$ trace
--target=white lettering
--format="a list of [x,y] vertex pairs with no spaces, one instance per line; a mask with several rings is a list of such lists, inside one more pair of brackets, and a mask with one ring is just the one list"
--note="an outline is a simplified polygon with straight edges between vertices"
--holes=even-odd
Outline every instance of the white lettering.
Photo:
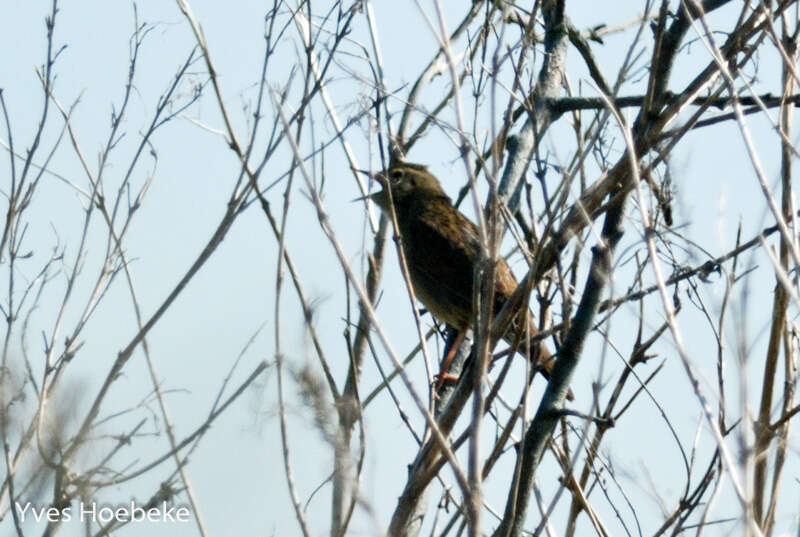
[[88,517],[89,521],[96,521],[96,505],[93,501],[91,504],[91,510],[86,510],[84,506],[83,502],[81,502],[80,507],[80,519],[82,522],[86,520],[86,517]]
[[24,508],[20,506],[19,502],[15,502],[15,507],[17,510],[22,522],[26,521],[25,520],[26,511],[31,508],[31,503],[27,501],[24,507]]
[[175,519],[172,513],[176,508],[174,506],[168,509],[167,506],[166,501],[162,502],[163,514],[164,521],[176,522],[175,521]]
[[189,521],[190,513],[188,508],[186,507],[180,507],[176,512],[176,520],[180,522],[185,522]]
[[27,514],[32,514],[34,519],[38,522],[45,520],[49,522],[69,521],[71,518],[70,511],[70,507],[59,509],[55,507],[42,507],[38,508],[34,506],[29,502],[26,502],[24,506],[17,502],[14,503],[21,522],[25,522]]
[[131,521],[135,522],[139,522],[145,520],[146,516],[145,510],[143,508],[136,506],[134,501],[130,501],[131,509]]
[[[128,503],[115,505],[79,502],[77,516],[81,522],[85,521],[107,523],[112,521],[123,522],[188,522],[191,518],[191,512],[187,506],[169,506],[166,501],[162,501],[158,506],[147,508],[137,506],[134,499]],[[66,522],[72,519],[71,509],[70,505],[61,509],[51,506],[38,507],[30,502],[21,503],[14,501],[14,507],[21,522],[26,522],[32,518],[37,522]]]
[[54,507],[51,507],[47,509],[46,513],[46,517],[49,523],[50,522],[57,522],[60,518],[60,514],[61,514],[60,510]]
[[118,507],[114,513],[115,520],[119,522],[128,522],[130,514],[126,507]]
[[110,522],[114,517],[114,512],[111,508],[107,507],[102,507],[97,513],[99,521],[103,523]]

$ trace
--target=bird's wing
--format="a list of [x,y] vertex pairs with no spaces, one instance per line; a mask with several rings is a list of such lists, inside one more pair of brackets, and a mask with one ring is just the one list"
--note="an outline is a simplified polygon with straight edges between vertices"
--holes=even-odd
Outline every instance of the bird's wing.
[[[417,295],[431,312],[438,318],[457,328],[461,328],[471,323],[474,268],[480,249],[480,240],[476,226],[451,205],[447,198],[435,203],[427,202],[424,208],[417,211],[415,218],[410,218],[403,234],[409,266]],[[496,264],[494,314],[499,313],[506,301],[516,290],[518,283],[505,259],[500,258]],[[533,342],[529,347],[536,352],[535,361],[542,374],[548,378],[555,363],[554,358],[542,342]],[[516,316],[507,334],[506,339],[514,339],[520,328],[520,317]],[[530,335],[535,335],[538,330],[531,314],[528,318]],[[571,389],[566,398],[574,400]]]
[[479,249],[479,241],[476,227],[444,198],[437,198],[415,208],[414,217],[408,219],[402,234],[406,246],[405,250],[415,290],[423,303],[438,318],[460,329],[470,323],[472,308],[473,270]]

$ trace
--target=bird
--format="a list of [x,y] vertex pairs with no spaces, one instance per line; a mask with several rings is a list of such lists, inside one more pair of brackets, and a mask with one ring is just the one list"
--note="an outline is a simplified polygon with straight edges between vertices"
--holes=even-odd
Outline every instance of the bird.
[[[434,317],[462,334],[471,326],[473,318],[473,292],[475,267],[480,258],[481,243],[477,227],[454,206],[439,182],[424,165],[402,162],[397,162],[375,176],[384,188],[368,196],[382,211],[390,215],[393,204],[410,278],[416,297]],[[497,315],[515,291],[518,283],[506,261],[500,257],[495,266],[493,315]],[[555,360],[545,346],[537,341],[531,341],[530,348],[536,370],[549,379]],[[504,339],[513,345],[515,340],[525,342],[525,332],[521,322],[522,312],[516,314],[510,329],[505,332]],[[538,332],[531,315],[528,315],[528,333],[534,337]],[[444,359],[442,369],[445,374],[448,360]],[[519,344],[518,349],[523,353],[527,345]]]

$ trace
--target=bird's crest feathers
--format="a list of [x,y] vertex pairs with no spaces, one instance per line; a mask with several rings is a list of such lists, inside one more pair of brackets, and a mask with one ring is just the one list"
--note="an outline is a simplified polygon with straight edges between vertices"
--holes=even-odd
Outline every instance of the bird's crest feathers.
[[424,196],[447,197],[439,182],[423,165],[408,163],[397,163],[379,174],[384,181],[390,185],[392,192],[392,197],[396,203],[415,196]]

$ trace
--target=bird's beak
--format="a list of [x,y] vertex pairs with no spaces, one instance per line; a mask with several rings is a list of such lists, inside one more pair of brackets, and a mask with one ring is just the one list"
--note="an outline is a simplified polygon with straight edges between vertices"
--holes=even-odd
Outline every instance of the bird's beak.
[[351,202],[363,201],[367,199],[372,199],[372,197],[376,194],[369,194],[367,195],[358,197],[351,200]]
[[352,200],[354,202],[359,201],[363,201],[369,199],[378,206],[381,210],[385,210],[388,205],[388,198],[385,190],[380,190],[380,191],[364,196],[358,197]]
[[387,182],[383,172],[376,172],[372,173],[366,170],[355,169],[356,172],[367,174],[372,179],[376,180],[383,188],[383,190],[355,198],[351,202],[363,201],[369,199],[381,207],[385,205],[384,199],[386,199],[386,195],[384,194]]

